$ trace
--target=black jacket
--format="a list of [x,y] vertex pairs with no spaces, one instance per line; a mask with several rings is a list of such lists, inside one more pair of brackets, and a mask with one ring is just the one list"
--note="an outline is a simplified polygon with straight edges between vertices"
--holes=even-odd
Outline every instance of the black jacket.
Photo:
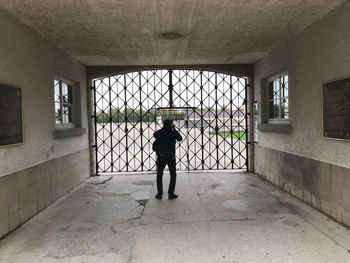
[[155,132],[153,136],[155,137],[155,139],[159,141],[159,151],[156,153],[159,155],[165,155],[169,156],[175,154],[175,148],[176,140],[180,142],[181,140],[182,142],[182,137],[179,132],[173,129],[165,128],[163,126],[163,128]]

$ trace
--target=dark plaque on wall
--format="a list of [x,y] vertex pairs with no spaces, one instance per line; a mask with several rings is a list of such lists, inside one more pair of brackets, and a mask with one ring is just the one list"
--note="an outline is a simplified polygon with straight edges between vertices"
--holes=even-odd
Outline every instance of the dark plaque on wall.
[[19,144],[23,143],[22,115],[21,93],[21,89],[7,86],[0,84],[0,147],[10,145]]
[[350,78],[346,78],[348,79],[344,79],[326,83],[323,86],[323,137],[328,139],[349,140],[350,142]]

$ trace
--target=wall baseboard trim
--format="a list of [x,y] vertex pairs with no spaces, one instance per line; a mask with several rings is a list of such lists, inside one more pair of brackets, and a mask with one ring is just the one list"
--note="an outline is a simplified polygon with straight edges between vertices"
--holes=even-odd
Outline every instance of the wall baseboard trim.
[[0,238],[5,236],[34,216],[81,183],[90,176],[90,162],[89,149],[85,149],[72,154],[57,158],[5,176],[0,177]]
[[255,173],[270,182],[299,199],[322,212],[337,221],[347,226],[350,226],[350,168],[343,167],[301,156],[260,146],[255,145]]

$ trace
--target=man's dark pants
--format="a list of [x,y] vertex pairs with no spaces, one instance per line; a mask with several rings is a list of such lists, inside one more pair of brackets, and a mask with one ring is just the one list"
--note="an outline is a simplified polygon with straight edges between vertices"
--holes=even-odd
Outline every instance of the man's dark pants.
[[176,166],[175,155],[166,156],[158,155],[157,158],[157,186],[158,192],[159,194],[163,194],[163,183],[162,181],[164,169],[167,164],[170,172],[170,182],[168,192],[168,194],[174,194],[176,181]]

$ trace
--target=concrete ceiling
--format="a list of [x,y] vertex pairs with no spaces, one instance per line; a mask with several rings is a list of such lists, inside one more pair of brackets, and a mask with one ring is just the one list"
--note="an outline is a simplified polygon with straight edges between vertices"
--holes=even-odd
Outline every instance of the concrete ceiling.
[[253,63],[260,59],[273,47],[281,43],[320,18],[346,0],[0,0],[0,8],[14,15],[18,19],[58,46],[64,49],[84,64],[89,65],[144,65]]

